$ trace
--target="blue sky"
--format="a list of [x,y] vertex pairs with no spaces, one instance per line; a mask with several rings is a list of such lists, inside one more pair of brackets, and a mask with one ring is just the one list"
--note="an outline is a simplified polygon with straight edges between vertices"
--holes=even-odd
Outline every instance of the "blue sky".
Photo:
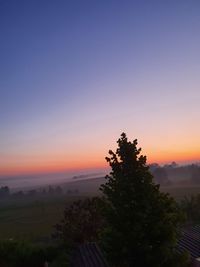
[[150,154],[150,160],[165,161],[170,160],[199,160],[200,152],[199,138],[200,128],[198,124],[200,92],[199,88],[200,80],[200,50],[200,1],[108,1],[41,1],[12,1],[0,0],[0,30],[1,34],[0,53],[0,173],[19,172],[25,169],[30,170],[47,169],[51,166],[60,168],[83,165],[97,166],[102,164],[105,154],[109,148],[115,146],[115,141],[124,130],[131,139],[138,138],[146,154]]

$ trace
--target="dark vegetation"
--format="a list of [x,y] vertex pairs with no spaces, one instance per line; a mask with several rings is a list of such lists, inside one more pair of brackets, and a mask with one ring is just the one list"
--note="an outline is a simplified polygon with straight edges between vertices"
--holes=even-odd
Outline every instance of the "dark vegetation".
[[107,182],[100,187],[105,197],[105,217],[107,225],[104,230],[103,239],[103,246],[111,263],[115,266],[177,266],[184,266],[186,262],[184,255],[177,253],[176,249],[178,238],[178,230],[183,222],[182,212],[173,198],[168,194],[160,192],[159,186],[153,182],[153,177],[149,170],[149,168],[146,164],[146,157],[141,155],[141,149],[137,147],[137,139],[130,143],[124,133],[118,141],[118,147],[115,153],[109,150],[110,157],[106,158],[112,170],[110,174],[106,178]]
[[47,246],[46,247],[42,246],[35,246],[25,242],[7,241],[2,241],[0,244],[0,266],[3,267],[11,266],[16,267],[26,267],[28,266],[33,267],[37,266],[40,267],[44,266],[44,264],[47,258],[52,262],[52,266],[53,266],[55,259],[59,262],[60,254],[59,247]]
[[67,247],[72,247],[82,243],[95,241],[99,240],[100,234],[105,223],[104,217],[102,216],[104,208],[104,203],[101,199],[97,197],[88,198],[81,200],[75,201],[69,206],[65,208],[64,213],[64,217],[61,222],[55,225],[55,232],[53,235],[54,238],[62,240],[63,244]]
[[181,208],[184,212],[186,217],[186,221],[188,225],[191,225],[200,224],[200,194],[197,194],[197,195],[189,197],[185,197],[180,203],[180,206]]
[[[194,225],[200,223],[200,194],[191,195],[199,192],[198,186],[200,169],[198,165],[179,166],[175,163],[163,166],[156,164],[147,166],[145,157],[141,155],[141,149],[137,149],[137,139],[130,143],[124,133],[119,140],[116,152],[109,150],[109,157],[106,158],[112,170],[106,178],[97,178],[92,180],[78,181],[78,176],[73,183],[65,186],[51,186],[39,189],[31,189],[26,191],[10,192],[9,188],[5,186],[0,188],[0,267],[18,267],[29,266],[37,267],[44,266],[45,261],[48,261],[50,267],[69,266],[73,249],[80,244],[93,241],[98,243],[111,266],[150,266],[160,267],[169,266],[188,266],[188,259],[186,254],[177,253],[176,248],[180,230],[185,225]],[[176,197],[176,202],[167,192]],[[195,187],[186,187],[192,183]],[[101,183],[100,191],[96,191]]]
[[200,167],[198,164],[194,164],[182,166],[180,166],[174,162],[170,163],[172,164],[169,164],[162,166],[156,163],[150,165],[150,170],[154,177],[156,183],[160,184],[161,186],[180,185],[200,185]]
[[65,194],[77,194],[79,193],[78,189],[71,190],[71,189],[64,191],[61,186],[57,185],[58,186],[51,186],[51,185],[46,188],[45,187],[37,190],[35,189],[26,190],[26,191],[21,190],[11,193],[9,187],[7,186],[2,186],[0,189],[0,200],[5,199],[19,199],[23,198],[27,199],[31,197],[35,197],[39,198],[44,197],[55,196]]

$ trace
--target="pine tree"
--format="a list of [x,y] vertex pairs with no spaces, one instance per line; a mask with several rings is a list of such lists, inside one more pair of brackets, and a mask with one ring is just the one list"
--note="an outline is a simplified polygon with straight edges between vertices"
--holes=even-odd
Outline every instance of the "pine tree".
[[174,199],[167,194],[160,192],[159,185],[154,184],[152,175],[146,163],[146,157],[141,155],[141,149],[137,147],[137,139],[132,142],[128,141],[125,133],[121,133],[121,138],[117,141],[118,147],[115,153],[110,150],[109,155],[106,159],[112,170],[110,175],[106,176],[106,182],[100,188],[106,200],[107,205],[107,209],[105,214],[108,226],[105,231],[103,238],[104,249],[105,249],[111,262],[116,266],[143,267],[161,267],[184,266],[185,257],[177,252],[176,248],[178,236],[178,230],[182,221],[182,215]]

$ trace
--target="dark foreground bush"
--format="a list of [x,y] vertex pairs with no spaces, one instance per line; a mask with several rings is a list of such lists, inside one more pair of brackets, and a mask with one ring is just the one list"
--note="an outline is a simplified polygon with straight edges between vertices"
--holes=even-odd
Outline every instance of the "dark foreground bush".
[[58,247],[54,246],[48,246],[44,247],[44,246],[33,245],[25,242],[9,241],[1,241],[0,244],[0,266],[3,267],[43,267],[45,262],[49,262],[49,266],[57,267],[58,266],[62,267],[67,266],[67,261],[68,263],[67,256],[68,258],[67,253]]

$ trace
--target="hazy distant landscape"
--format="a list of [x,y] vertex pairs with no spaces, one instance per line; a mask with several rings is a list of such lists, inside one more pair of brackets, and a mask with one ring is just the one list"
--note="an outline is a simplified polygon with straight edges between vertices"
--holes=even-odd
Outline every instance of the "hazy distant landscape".
[[[11,192],[16,192],[20,190],[27,191],[31,189],[39,189],[48,187],[50,185],[60,185],[64,188],[73,188],[77,187],[80,192],[84,191],[85,192],[88,186],[88,192],[90,192],[91,185],[95,193],[101,183],[105,180],[104,178],[109,172],[109,168],[105,169],[92,170],[88,172],[75,171],[66,173],[64,172],[47,174],[27,175],[0,177],[0,187],[8,186]],[[165,165],[160,165],[156,163],[150,164],[150,170],[155,178],[155,182],[161,185],[161,186],[175,188],[180,187],[184,187],[188,188],[197,187],[200,185],[200,163],[195,163],[188,165],[179,165],[173,162]]]
[[23,190],[27,190],[33,188],[39,188],[39,187],[51,185],[56,184],[60,184],[76,180],[77,179],[81,179],[93,178],[97,177],[101,175],[105,175],[106,171],[104,170],[97,170],[98,172],[91,171],[86,174],[84,174],[80,171],[54,173],[46,174],[27,175],[11,176],[6,176],[8,177],[1,176],[0,179],[0,187],[3,186],[7,186],[9,187],[11,191]]
[[[64,208],[75,200],[87,197],[96,196],[101,194],[99,190],[100,185],[106,182],[105,176],[98,176],[103,173],[89,173],[87,174],[77,174],[68,178],[64,178],[62,173],[58,179],[51,177],[45,177],[41,179],[38,177],[30,178],[11,178],[7,180],[0,180],[1,185],[10,185],[11,189],[11,192],[15,193],[19,190],[24,190],[24,195],[15,195],[5,198],[0,198],[0,226],[1,230],[0,235],[0,239],[8,239],[12,238],[17,239],[27,240],[35,242],[51,242],[51,237],[53,226],[61,219]],[[160,186],[161,191],[168,193],[175,198],[178,202],[185,198],[194,195],[200,194],[200,184],[192,180],[193,174],[190,169],[198,170],[199,166],[198,165],[174,166],[169,165],[161,167],[153,165],[153,169],[159,168],[157,179],[161,181],[165,184]],[[59,186],[62,190],[57,193],[52,191],[48,194],[49,186],[53,189]],[[45,193],[41,191],[46,189]],[[32,192],[34,188],[36,192]],[[14,223],[15,227],[11,227]]]

